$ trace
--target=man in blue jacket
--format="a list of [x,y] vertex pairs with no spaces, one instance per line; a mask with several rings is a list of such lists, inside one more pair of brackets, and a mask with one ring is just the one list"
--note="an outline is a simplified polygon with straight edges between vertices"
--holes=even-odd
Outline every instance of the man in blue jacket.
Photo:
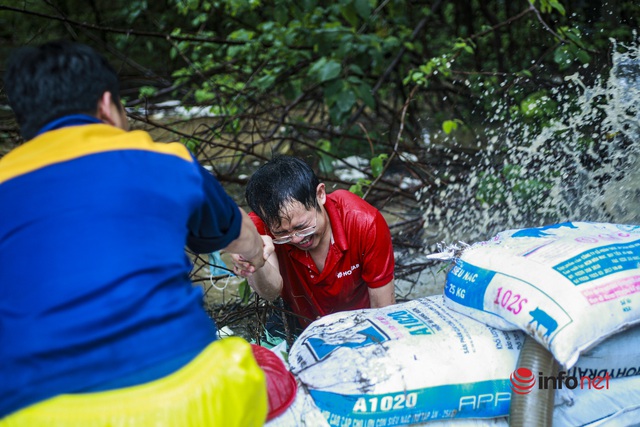
[[106,59],[87,46],[63,41],[16,50],[5,71],[5,88],[26,142],[0,159],[0,366],[0,418],[57,395],[93,393],[145,384],[170,375],[191,362],[218,337],[215,324],[202,308],[202,291],[189,282],[191,264],[184,250],[185,245],[197,253],[207,253],[223,248],[243,255],[255,269],[261,267],[274,246],[266,246],[245,212],[226,193],[217,180],[203,168],[183,145],[155,143],[144,131],[129,131],[126,115],[120,101],[117,75]]

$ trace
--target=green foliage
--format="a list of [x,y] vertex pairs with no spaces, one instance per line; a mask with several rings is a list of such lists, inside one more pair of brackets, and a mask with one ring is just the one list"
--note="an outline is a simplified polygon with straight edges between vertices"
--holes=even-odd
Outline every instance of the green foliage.
[[[316,148],[322,172],[330,173],[333,158],[390,151],[400,125],[401,110],[413,92],[399,148],[416,149],[423,133],[439,133],[449,145],[480,128],[477,145],[481,147],[483,122],[489,113],[493,120],[521,119],[534,127],[543,128],[555,117],[557,106],[550,93],[566,82],[565,77],[577,73],[586,79],[602,71],[609,58],[612,38],[627,42],[634,39],[634,30],[640,26],[640,4],[631,0],[603,3],[596,9],[586,1],[530,0],[530,5],[504,1],[424,2],[365,0],[338,0],[330,3],[313,0],[169,0],[133,0],[120,6],[104,0],[92,1],[90,7],[79,0],[16,3],[0,0],[12,8],[0,9],[0,32],[7,45],[33,44],[50,38],[69,37],[88,43],[106,52],[126,81],[124,98],[135,106],[179,98],[184,106],[205,106],[214,116],[205,124],[200,124],[192,141],[184,142],[194,150],[197,141],[238,147],[265,157],[271,147],[290,146]],[[497,111],[496,103],[507,99],[508,106]],[[360,190],[371,183],[360,182]],[[226,158],[243,159],[225,154]]]
[[318,153],[320,160],[318,165],[321,172],[326,174],[332,172],[333,170],[332,162],[333,158],[327,154],[331,152],[332,145],[330,141],[326,139],[321,139],[317,141],[316,145],[319,150]]
[[142,86],[139,90],[139,97],[142,98],[150,97],[154,96],[157,92],[157,88],[152,86]]
[[380,176],[384,169],[384,162],[387,158],[388,160],[388,155],[383,153],[373,158],[370,161],[371,170],[373,175],[375,179],[379,176]]
[[592,58],[588,51],[584,41],[583,42],[579,29],[563,27],[559,29],[559,33],[571,43],[559,45],[554,51],[553,59],[561,71],[567,70],[578,61],[581,64],[587,64],[591,62]]
[[548,95],[547,91],[541,90],[543,91],[538,91],[531,94],[521,101],[520,106],[520,111],[522,116],[527,119],[549,119],[553,117],[557,111],[557,103]]
[[241,304],[244,305],[248,304],[249,300],[251,296],[252,292],[251,288],[246,279],[244,279],[239,283],[238,287],[238,291]]
[[437,75],[442,78],[450,78],[452,74],[452,68],[455,61],[461,54],[472,55],[474,51],[475,44],[470,40],[457,39],[453,43],[449,43],[451,46],[449,51],[437,57],[432,57],[425,63],[421,65],[415,70],[411,70],[404,80],[404,84],[414,83],[420,86],[428,86],[430,78]]
[[[540,8],[541,12],[546,13],[550,13],[554,10],[558,11],[561,15],[565,15],[566,12],[564,7],[559,1],[555,0],[540,0]],[[529,0],[531,4],[535,6],[536,4],[536,0]]]
[[[200,37],[217,37],[216,32],[205,27],[197,17],[203,14],[211,15],[241,17],[241,21],[225,20],[226,39],[235,43],[224,46],[180,41],[172,47],[172,57],[188,57],[189,64],[173,73],[178,83],[194,82],[193,91],[186,96],[194,96],[197,87],[204,84],[194,81],[194,69],[205,75],[219,66],[226,68],[225,77],[214,75],[205,82],[215,88],[220,99],[232,98],[240,111],[245,110],[257,94],[277,93],[284,96],[271,97],[273,102],[295,99],[304,93],[316,89],[320,90],[332,124],[341,126],[358,106],[377,107],[371,91],[371,80],[366,80],[364,70],[381,72],[386,64],[384,57],[393,53],[403,42],[396,34],[388,35],[388,25],[404,16],[391,14],[384,19],[372,19],[374,3],[367,0],[343,1],[323,7],[312,1],[299,2],[283,0],[276,5],[245,1],[199,2],[174,0],[177,11],[189,19]],[[175,28],[172,34],[179,35],[189,28]],[[372,29],[362,34],[356,31],[364,25]],[[399,34],[404,37],[409,31],[398,27]]]
[[[378,178],[384,170],[385,162],[389,157],[387,154],[383,153],[370,159],[371,174],[374,178]],[[372,181],[369,179],[363,178],[359,178],[356,183],[350,186],[349,191],[363,198],[365,192],[365,188],[371,185]]]
[[361,197],[365,196],[364,195],[364,188],[370,185],[372,182],[371,180],[363,178],[359,178],[357,182],[354,184],[350,186],[349,191]]
[[191,153],[195,153],[198,146],[200,145],[200,141],[197,140],[192,138],[182,138],[181,137],[180,142],[188,148]]
[[445,133],[448,134],[458,129],[458,126],[463,124],[462,120],[457,119],[453,119],[455,120],[445,120],[442,124],[442,128]]
[[419,66],[417,70],[411,72],[407,78],[402,82],[405,84],[412,82],[421,86],[428,86],[430,78],[435,74],[439,73],[445,77],[449,77],[451,74],[451,62],[450,64],[451,54],[446,54],[439,57],[429,59],[425,64]]
[[342,68],[340,63],[333,60],[323,57],[312,63],[308,71],[308,75],[316,80],[321,83],[336,79],[340,74]]
[[553,186],[551,182],[551,177],[539,176],[534,178],[528,175],[527,171],[520,166],[515,165],[505,164],[498,174],[490,172],[484,172],[480,174],[476,195],[476,200],[481,203],[484,207],[495,207],[506,202],[510,198],[514,200],[515,204],[523,206],[526,211],[535,211],[542,203],[546,194]]

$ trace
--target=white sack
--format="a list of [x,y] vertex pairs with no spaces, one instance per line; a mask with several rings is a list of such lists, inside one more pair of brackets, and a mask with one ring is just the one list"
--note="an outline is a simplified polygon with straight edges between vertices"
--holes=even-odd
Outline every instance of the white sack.
[[396,426],[442,419],[493,418],[508,415],[511,395],[510,376],[514,370],[524,337],[524,333],[500,331],[445,308],[442,296],[434,296],[378,309],[361,310],[333,314],[315,321],[304,331],[291,348],[288,359],[292,373],[307,387],[316,405],[332,426],[347,425],[351,427],[377,425]]
[[475,244],[464,250],[447,276],[445,296],[449,307],[499,329],[524,331],[550,350],[555,357],[566,369],[573,366],[581,353],[613,334],[640,321],[640,225],[575,222],[537,228],[505,231],[488,241]]

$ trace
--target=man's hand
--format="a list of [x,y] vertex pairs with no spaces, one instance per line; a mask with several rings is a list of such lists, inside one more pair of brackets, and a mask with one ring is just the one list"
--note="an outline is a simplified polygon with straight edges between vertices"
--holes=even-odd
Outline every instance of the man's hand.
[[266,235],[261,235],[263,244],[262,253],[262,258],[259,263],[251,263],[244,257],[231,251],[228,252],[233,263],[233,270],[236,275],[246,278],[252,289],[257,292],[259,296],[269,301],[274,301],[280,294],[283,288],[283,280],[280,274],[279,269],[278,257],[274,254],[275,248],[271,237]]
[[236,275],[247,278],[249,277],[259,269],[263,267],[268,258],[272,255],[275,249],[274,245],[270,236],[265,235],[261,235],[263,243],[262,259],[253,262],[253,263],[238,254],[230,254],[232,260],[234,265],[233,270]]

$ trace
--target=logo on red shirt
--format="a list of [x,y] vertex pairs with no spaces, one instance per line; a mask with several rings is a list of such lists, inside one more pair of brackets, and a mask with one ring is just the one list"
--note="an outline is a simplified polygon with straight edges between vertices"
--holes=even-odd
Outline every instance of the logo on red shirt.
[[358,264],[352,265],[350,269],[342,272],[338,272],[337,274],[337,278],[339,279],[343,277],[351,275],[354,270],[359,268],[360,266],[359,262]]

